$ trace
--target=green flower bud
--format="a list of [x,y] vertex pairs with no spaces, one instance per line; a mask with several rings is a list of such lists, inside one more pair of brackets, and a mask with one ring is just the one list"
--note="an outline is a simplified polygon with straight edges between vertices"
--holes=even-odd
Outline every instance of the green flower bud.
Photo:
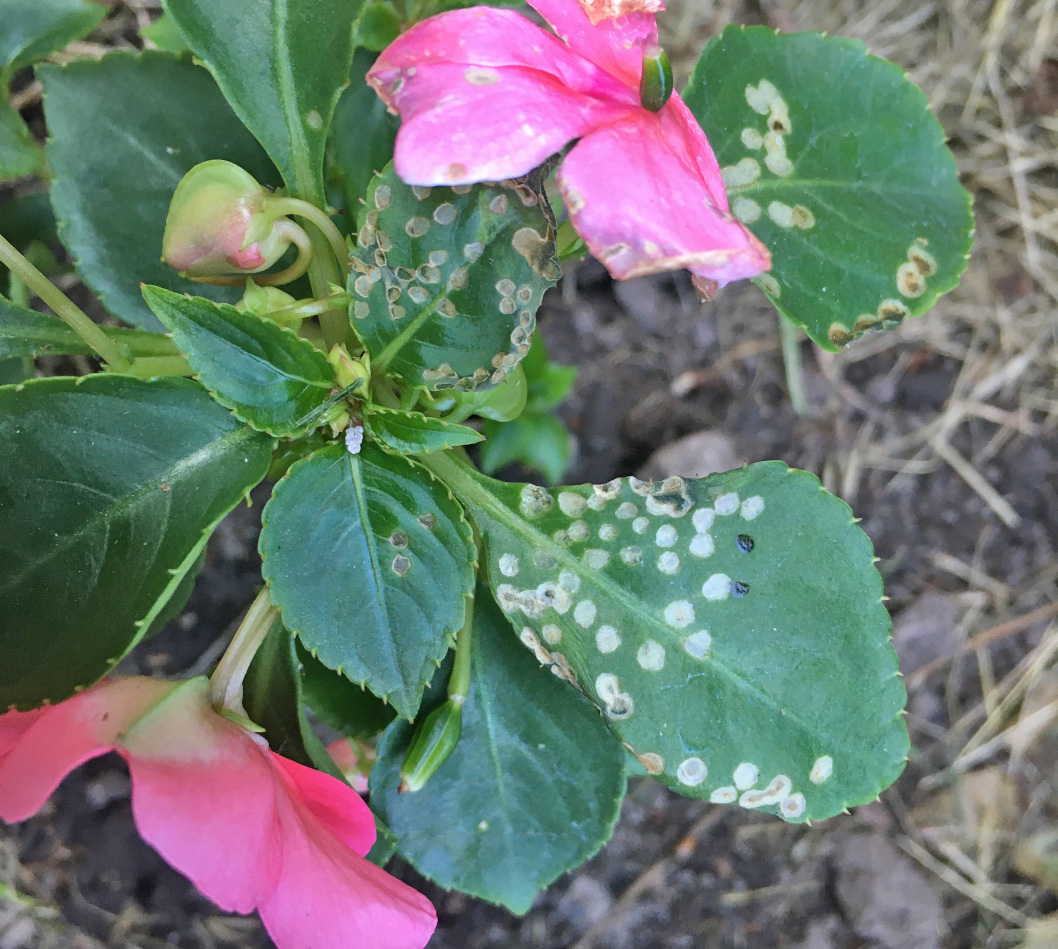
[[661,46],[646,46],[643,56],[643,66],[640,87],[641,106],[653,112],[659,112],[672,95],[674,82],[672,68],[667,55]]
[[450,699],[429,714],[416,731],[400,771],[400,792],[420,790],[452,753],[458,742],[461,730],[462,703]]
[[247,285],[243,298],[236,304],[236,309],[242,312],[248,312],[258,316],[266,316],[274,311],[279,310],[295,305],[298,301],[291,295],[275,287],[267,286],[259,286],[248,278]]
[[273,195],[240,166],[222,160],[210,160],[194,166],[179,182],[171,202],[164,231],[162,260],[189,277],[212,277],[242,273],[255,273],[268,269],[280,259],[290,246],[292,239],[266,210],[266,205]]

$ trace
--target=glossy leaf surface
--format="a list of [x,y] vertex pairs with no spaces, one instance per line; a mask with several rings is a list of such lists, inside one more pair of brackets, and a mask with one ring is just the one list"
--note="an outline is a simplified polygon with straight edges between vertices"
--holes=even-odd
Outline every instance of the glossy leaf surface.
[[404,186],[391,166],[373,180],[358,222],[359,229],[349,282],[352,325],[371,355],[373,369],[386,372],[412,386],[469,389],[486,388],[504,381],[528,350],[543,292],[560,276],[549,222],[538,195],[525,184],[425,188]]
[[374,440],[384,449],[401,454],[424,454],[452,447],[468,445],[481,441],[483,436],[473,429],[463,425],[451,423],[419,413],[372,407],[364,416],[365,428]]
[[46,154],[55,176],[51,197],[60,223],[60,236],[75,260],[79,273],[112,313],[127,322],[150,329],[162,328],[141,297],[140,282],[233,302],[242,295],[237,288],[208,287],[185,280],[160,260],[166,214],[177,183],[194,164],[210,159],[224,159],[242,166],[264,185],[279,185],[278,174],[254,138],[242,127],[207,71],[185,59],[158,52],[135,55],[119,51],[97,60],[79,60],[62,67],[44,66],[37,69],[45,88],[45,110],[50,136]]
[[379,758],[371,775],[372,803],[397,836],[398,852],[435,883],[504,905],[518,914],[528,911],[538,891],[594,854],[611,835],[624,793],[623,748],[610,737],[596,709],[538,665],[516,640],[505,618],[482,586],[475,603],[471,684],[463,709],[461,738],[451,754],[419,792],[398,794],[399,772],[414,728],[401,720],[390,726],[379,745]]
[[471,593],[476,556],[470,530],[461,509],[445,487],[422,468],[405,459],[367,445],[355,456],[341,446],[329,447],[292,466],[265,509],[260,543],[264,576],[287,625],[321,662],[388,701],[406,718],[415,715],[424,686],[462,624],[465,610],[464,596]]
[[324,150],[332,115],[343,84],[347,81],[352,59],[352,25],[357,6],[349,0],[165,0],[165,6],[194,53],[207,65],[245,126],[253,132],[280,170],[291,194],[316,203],[322,203]]
[[186,296],[155,287],[145,287],[143,295],[160,321],[165,324],[198,378],[217,400],[254,428],[279,437],[298,437],[319,425],[318,411],[327,401],[335,385],[333,370],[323,353],[290,330],[270,320],[201,298]]
[[143,381],[120,376],[94,375],[80,379],[48,378],[0,390],[0,436],[6,449],[0,456],[0,619],[0,709],[15,704],[24,707],[62,699],[103,676],[142,635],[196,563],[213,528],[267,472],[272,440],[239,423],[194,382],[182,379]]
[[778,813],[791,821],[823,818],[874,798],[902,771],[909,739],[901,715],[904,697],[871,545],[843,502],[822,490],[816,477],[771,461],[696,481],[673,478],[657,483],[617,480],[604,485],[545,490],[531,485],[502,485],[438,455],[432,466],[456,491],[483,537],[492,589],[522,641],[543,664],[557,668],[599,707],[616,737],[631,746],[648,772],[680,794]]
[[0,76],[32,64],[63,48],[71,42],[84,37],[100,23],[108,10],[103,4],[81,0],[5,0],[0,6]]
[[925,95],[892,63],[869,55],[860,41],[811,33],[779,34],[767,28],[730,26],[706,45],[683,97],[707,133],[723,170],[732,210],[768,247],[773,256],[773,270],[756,281],[779,311],[825,348],[834,350],[867,330],[887,328],[930,309],[939,295],[953,289],[966,265],[973,229],[970,195],[960,186],[955,160],[945,143],[945,131],[930,113]]

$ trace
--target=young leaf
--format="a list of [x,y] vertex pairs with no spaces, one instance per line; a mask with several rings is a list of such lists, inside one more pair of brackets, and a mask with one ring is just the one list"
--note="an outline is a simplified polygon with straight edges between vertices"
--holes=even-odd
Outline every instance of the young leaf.
[[339,673],[327,668],[301,645],[297,643],[297,657],[305,701],[321,721],[347,737],[367,739],[374,737],[394,719],[395,711],[380,699]]
[[778,34],[768,28],[730,26],[704,48],[684,97],[708,135],[724,173],[733,212],[772,250],[773,270],[756,281],[778,310],[822,346],[833,351],[869,329],[890,328],[911,315],[921,315],[957,283],[971,246],[973,225],[970,196],[960,185],[955,160],[945,144],[945,131],[930,113],[925,95],[894,64],[869,55],[860,41],[812,33]]
[[[22,308],[0,300],[0,359],[26,356],[73,355],[94,355],[94,350],[63,321],[56,316]],[[139,356],[168,356],[178,354],[172,342],[161,334],[132,329],[106,327],[107,335]]]
[[43,156],[42,152],[34,140],[26,124],[17,111],[7,102],[0,98],[0,181],[6,181],[32,174],[37,168]]
[[507,423],[486,421],[483,426],[485,441],[480,448],[481,469],[490,474],[519,461],[528,467],[541,473],[548,484],[556,484],[567,469],[572,449],[570,434],[561,420],[548,412],[528,410],[517,418]]
[[399,773],[414,727],[398,720],[384,733],[371,777],[372,803],[396,835],[398,852],[425,876],[447,889],[456,889],[524,913],[542,888],[589,858],[610,838],[624,792],[623,748],[610,738],[595,708],[541,668],[519,644],[483,585],[475,603],[470,689],[462,713],[462,735],[453,752],[419,792],[398,794]]
[[335,385],[334,373],[324,354],[291,330],[266,319],[197,297],[189,297],[156,287],[144,287],[144,299],[166,327],[201,382],[219,402],[252,427],[279,437],[299,437],[319,425],[315,412],[327,402]]
[[556,667],[599,707],[611,729],[658,780],[685,795],[777,813],[789,820],[819,819],[873,799],[901,773],[909,743],[901,715],[905,697],[889,635],[890,625],[870,543],[843,502],[822,490],[816,477],[771,461],[692,482],[676,477],[657,483],[618,479],[605,485],[561,488],[554,494],[536,486],[497,483],[443,456],[426,459],[464,502],[486,546],[490,584],[522,641],[544,664]]
[[173,53],[182,53],[190,51],[173,19],[168,13],[163,13],[161,17],[141,30],[141,34],[145,40],[149,40],[156,48]]
[[62,67],[42,66],[37,69],[45,89],[45,110],[50,136],[46,154],[56,179],[51,191],[63,241],[76,261],[79,273],[116,317],[149,330],[162,328],[141,297],[140,282],[235,302],[241,295],[237,288],[210,287],[184,280],[159,259],[167,211],[177,183],[192,166],[208,159],[226,159],[242,166],[263,184],[278,186],[279,175],[253,137],[240,124],[206,70],[187,61],[158,51],[137,55],[117,51],[97,60],[79,60]]
[[242,425],[195,383],[184,379],[140,380],[107,374],[80,378],[47,378],[0,390],[0,531],[0,708],[33,706],[65,698],[104,675],[143,635],[197,561],[214,526],[266,475],[272,440]]
[[281,610],[285,623],[320,661],[390,702],[400,714],[410,719],[417,711],[423,688],[463,622],[466,597],[472,590],[476,554],[469,525],[447,488],[416,464],[367,445],[355,456],[339,446],[330,447],[294,464],[278,485],[264,512],[260,549],[273,603]]
[[364,415],[364,424],[367,431],[384,449],[401,454],[424,454],[458,446],[473,444],[482,440],[483,436],[475,430],[466,426],[447,422],[415,412],[408,412],[372,406]]
[[5,86],[10,74],[40,60],[89,34],[105,17],[107,9],[104,5],[84,0],[5,0],[0,7],[0,75]]
[[293,196],[321,205],[324,198],[323,167],[325,145],[334,108],[349,74],[353,51],[352,28],[356,5],[348,0],[165,0],[165,6],[193,51],[210,68],[231,106],[273,159]]
[[542,293],[560,276],[550,225],[539,196],[524,183],[432,188],[410,187],[402,183],[391,166],[373,180],[359,219],[359,230],[349,283],[352,325],[370,353],[373,367],[416,387],[482,389],[502,382],[528,350]]

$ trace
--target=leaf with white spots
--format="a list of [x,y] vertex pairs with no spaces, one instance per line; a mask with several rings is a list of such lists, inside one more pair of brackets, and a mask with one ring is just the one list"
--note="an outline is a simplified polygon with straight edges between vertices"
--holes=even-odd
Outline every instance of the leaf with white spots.
[[833,351],[868,330],[892,328],[908,316],[923,314],[959,281],[972,243],[973,221],[970,197],[959,181],[955,160],[946,145],[944,130],[929,110],[925,95],[894,64],[868,54],[862,42],[814,33],[780,34],[764,27],[730,26],[705,47],[683,97],[709,137],[723,171],[732,211],[770,248],[774,268],[756,281],[777,309],[820,345]]
[[425,188],[406,186],[396,175],[391,164],[373,179],[359,216],[357,240],[349,282],[351,324],[371,355],[372,367],[415,387],[477,389],[499,385],[528,352],[542,295],[560,276],[546,203],[525,181],[488,185]]
[[400,454],[424,454],[453,447],[473,444],[484,439],[481,434],[468,426],[452,423],[417,412],[375,407],[366,407],[363,424],[372,437],[383,449]]
[[690,796],[768,810],[792,820],[820,819],[876,797],[902,770],[909,744],[901,713],[905,701],[871,544],[844,503],[823,490],[815,476],[769,461],[700,480],[670,479],[657,483],[618,479],[605,485],[555,488],[499,483],[443,457],[430,466],[452,487],[472,518],[484,542],[491,586],[502,609],[538,659],[596,703],[616,737],[632,748],[646,769],[669,787]]
[[539,666],[517,640],[484,586],[479,587],[474,616],[470,686],[463,710],[462,734],[455,750],[419,792],[398,794],[399,770],[412,735],[412,726],[398,720],[384,733],[371,777],[372,804],[397,836],[399,851],[419,872],[445,888],[459,890],[508,907],[515,913],[527,912],[539,890],[592,856],[611,835],[624,793],[624,750],[610,739],[597,710]]
[[294,464],[277,486],[264,511],[260,545],[264,577],[285,624],[322,663],[391,703],[400,714],[410,719],[417,710],[424,687],[464,621],[465,597],[472,592],[476,554],[470,528],[458,503],[441,483],[413,462],[366,444],[355,456],[336,444]]

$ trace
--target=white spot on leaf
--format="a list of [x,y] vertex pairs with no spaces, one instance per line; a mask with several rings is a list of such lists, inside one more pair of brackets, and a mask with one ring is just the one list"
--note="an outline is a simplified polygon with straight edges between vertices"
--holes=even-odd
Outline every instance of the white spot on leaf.
[[711,634],[704,629],[697,632],[683,640],[683,648],[690,656],[696,659],[702,660],[707,658],[711,651]]
[[668,604],[664,611],[664,618],[667,624],[672,627],[678,629],[684,628],[694,621],[694,609],[692,604],[686,600],[677,600]]
[[733,774],[733,781],[737,789],[742,790],[746,790],[753,787],[757,782],[759,778],[759,769],[751,763],[747,762],[743,762],[736,767]]
[[711,576],[702,586],[702,595],[705,599],[713,601],[718,601],[726,599],[730,593],[731,582],[729,577],[725,574],[719,573]]
[[597,613],[597,608],[592,600],[582,600],[575,606],[573,615],[575,620],[581,627],[586,628],[590,627],[595,621]]
[[596,645],[599,651],[604,654],[609,654],[617,650],[620,646],[622,642],[620,635],[614,627],[609,625],[600,626],[596,634]]
[[763,498],[759,495],[755,495],[742,502],[740,509],[741,517],[747,520],[754,520],[764,509],[765,503]]
[[637,652],[637,662],[644,670],[651,671],[658,671],[663,668],[665,660],[665,651],[663,646],[659,643],[653,640],[648,640],[641,646]]
[[827,781],[833,775],[833,760],[831,756],[825,755],[816,760],[810,772],[809,779],[813,784],[820,785]]
[[683,785],[694,787],[699,785],[706,779],[708,772],[706,764],[698,757],[689,757],[682,762],[677,769],[676,776]]
[[519,569],[519,560],[517,556],[509,553],[505,553],[499,559],[499,567],[501,574],[507,577],[512,577],[517,576]]

